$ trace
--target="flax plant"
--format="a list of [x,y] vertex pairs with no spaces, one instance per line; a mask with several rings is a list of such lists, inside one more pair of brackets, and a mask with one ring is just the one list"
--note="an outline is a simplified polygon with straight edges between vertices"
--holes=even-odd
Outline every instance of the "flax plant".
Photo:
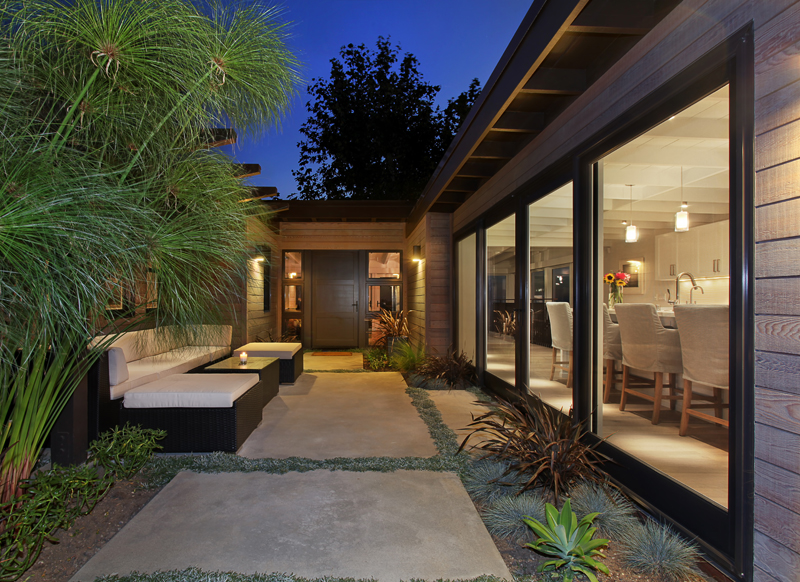
[[[188,0],[0,0],[0,325],[0,450],[5,452],[0,469],[1,500],[14,496],[19,480],[27,477],[45,438],[75,388],[77,378],[104,349],[103,343],[86,350],[87,342],[104,326],[104,306],[122,286],[140,319],[126,319],[117,331],[139,322],[188,330],[194,325],[224,320],[230,303],[239,302],[249,247],[246,222],[254,217],[268,219],[256,204],[239,202],[248,196],[229,159],[204,148],[209,128],[232,125],[240,135],[256,135],[279,121],[296,93],[298,65],[287,45],[286,27],[277,11],[256,2],[233,5],[194,4]],[[151,270],[157,276],[158,306],[145,312],[141,290]]]

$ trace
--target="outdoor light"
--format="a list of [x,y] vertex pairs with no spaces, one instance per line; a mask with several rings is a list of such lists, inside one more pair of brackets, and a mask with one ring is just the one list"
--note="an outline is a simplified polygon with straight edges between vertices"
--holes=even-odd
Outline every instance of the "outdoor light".
[[240,359],[240,365],[246,365],[248,356],[246,352],[242,351],[244,352],[241,352],[239,357]]
[[253,260],[257,262],[261,262],[265,261],[265,258],[262,256],[261,256],[253,259]]
[[296,278],[297,274],[296,272],[291,272],[289,276],[290,279]]
[[632,184],[626,184],[629,188],[630,196],[630,206],[631,216],[630,225],[626,226],[626,231],[625,242],[630,243],[637,242],[639,237],[639,233],[638,228],[633,223],[632,207],[633,203],[632,196]]
[[412,260],[415,262],[420,262],[422,258],[421,255],[421,246],[419,245],[415,245],[413,246],[412,255]]

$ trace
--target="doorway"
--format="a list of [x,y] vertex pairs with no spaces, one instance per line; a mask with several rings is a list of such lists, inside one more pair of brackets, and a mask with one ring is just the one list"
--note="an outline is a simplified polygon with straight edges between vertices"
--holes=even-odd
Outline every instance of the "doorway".
[[312,310],[311,342],[312,348],[344,348],[358,346],[359,298],[359,251],[314,251],[312,265]]

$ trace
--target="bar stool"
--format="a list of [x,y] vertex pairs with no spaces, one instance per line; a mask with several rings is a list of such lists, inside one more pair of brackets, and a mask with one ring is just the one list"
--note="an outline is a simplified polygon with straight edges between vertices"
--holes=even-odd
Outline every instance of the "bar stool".
[[622,351],[622,345],[620,336],[619,325],[613,322],[610,316],[607,305],[604,302],[603,307],[604,318],[603,325],[603,357],[605,364],[605,373],[606,373],[603,402],[608,403],[610,398],[611,392],[616,383],[617,379],[616,362],[623,360]]
[[[567,387],[571,389],[573,381],[573,321],[571,308],[568,302],[548,302],[546,305],[550,321],[552,345],[553,350],[551,367],[550,380],[553,380],[556,367],[568,372]],[[557,353],[558,349],[568,354],[568,360],[557,360]]]
[[[675,401],[680,397],[676,395],[676,376],[683,371],[681,355],[680,337],[677,330],[664,328],[657,314],[655,304],[616,304],[615,309],[620,329],[623,357],[623,373],[622,392],[619,409],[624,412],[627,401],[627,396],[631,394],[653,402],[652,425],[660,422],[661,405],[663,398],[670,400],[670,409],[675,410]],[[654,373],[654,392],[652,396],[631,388],[631,368]],[[669,384],[670,392],[668,396],[663,396],[663,376],[666,372],[669,376]]]
[[[723,418],[722,410],[729,406],[723,402],[722,390],[729,390],[729,307],[725,305],[675,305],[674,310],[679,332],[682,352],[684,393],[680,429],[680,435],[685,437],[688,427],[689,417],[691,416],[728,427],[730,422]],[[698,383],[713,388],[713,396],[693,394],[693,383]],[[714,408],[715,416],[695,410],[699,408]],[[710,402],[706,404],[695,404],[696,400]]]

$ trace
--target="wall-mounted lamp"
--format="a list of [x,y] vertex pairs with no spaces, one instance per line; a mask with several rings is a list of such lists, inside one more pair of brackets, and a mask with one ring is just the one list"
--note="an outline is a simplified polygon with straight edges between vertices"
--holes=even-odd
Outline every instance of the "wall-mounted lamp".
[[263,256],[259,256],[252,259],[256,262],[261,262],[265,261],[265,258]]
[[422,259],[421,250],[421,246],[419,245],[415,245],[413,246],[412,255],[412,260],[415,262],[420,262]]

